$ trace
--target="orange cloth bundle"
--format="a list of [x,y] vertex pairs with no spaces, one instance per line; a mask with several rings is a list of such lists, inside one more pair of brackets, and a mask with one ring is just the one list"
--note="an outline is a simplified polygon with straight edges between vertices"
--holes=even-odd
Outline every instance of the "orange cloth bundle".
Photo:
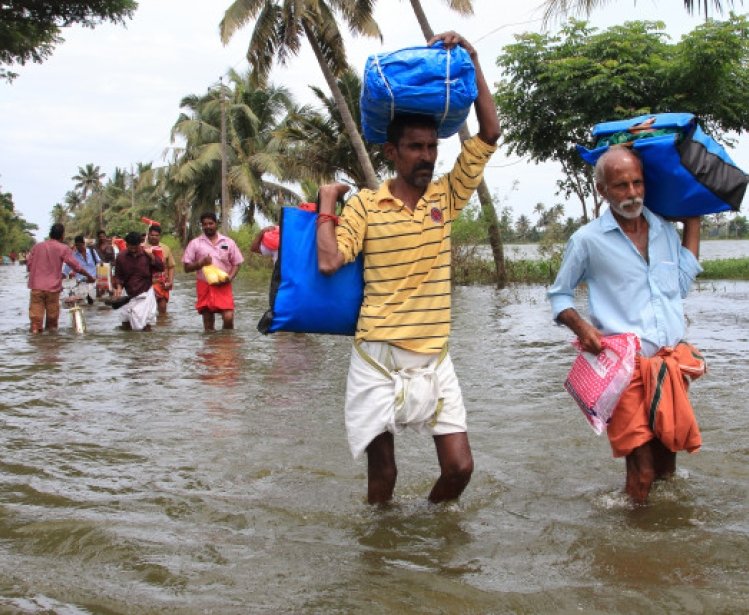
[[701,435],[688,394],[689,383],[706,372],[706,361],[695,347],[682,341],[675,348],[662,348],[653,358],[638,356],[630,385],[623,394],[609,424],[607,432],[615,458],[625,456],[656,436],[671,452],[686,450],[692,453],[701,447]]

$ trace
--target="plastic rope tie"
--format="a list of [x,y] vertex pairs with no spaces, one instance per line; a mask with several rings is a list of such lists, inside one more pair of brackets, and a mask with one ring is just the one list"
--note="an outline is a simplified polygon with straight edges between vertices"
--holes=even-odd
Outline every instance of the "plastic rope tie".
[[446,89],[446,99],[444,112],[442,117],[440,120],[440,128],[446,119],[449,112],[450,102],[450,79],[451,57],[451,50],[447,48],[446,77],[445,81]]
[[391,89],[387,79],[384,74],[381,67],[380,62],[379,55],[375,55],[375,61],[378,73],[382,79],[385,86],[390,96],[391,103],[390,116],[390,120],[392,121],[394,117],[395,113],[395,100],[394,95]]

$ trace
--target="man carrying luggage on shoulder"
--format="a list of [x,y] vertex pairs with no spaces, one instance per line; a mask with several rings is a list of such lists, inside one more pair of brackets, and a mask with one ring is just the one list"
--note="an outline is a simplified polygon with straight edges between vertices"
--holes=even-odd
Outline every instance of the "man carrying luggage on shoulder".
[[[686,330],[683,302],[695,278],[703,270],[698,262],[700,238],[700,217],[683,218],[684,228],[681,240],[673,225],[644,207],[645,185],[641,161],[630,148],[618,145],[612,147],[598,159],[595,169],[596,188],[610,206],[603,215],[578,230],[569,241],[556,279],[548,293],[555,321],[568,326],[578,338],[583,350],[595,354],[601,352],[601,336],[632,332],[640,338],[641,349],[629,387],[623,393],[608,425],[607,432],[614,456],[626,458],[626,492],[635,504],[645,504],[654,480],[669,478],[674,474],[676,450],[696,451],[701,446],[701,435],[687,394],[688,382],[705,372],[705,363],[698,351],[683,340]],[[582,282],[587,284],[590,322],[581,316],[574,306],[574,289]]]
[[339,221],[334,214],[336,203],[349,189],[344,183],[321,186],[317,241],[320,271],[329,275],[364,253],[364,296],[356,331],[347,384],[345,418],[350,448],[355,458],[366,450],[368,465],[368,502],[382,504],[392,498],[397,476],[393,435],[408,426],[433,436],[441,472],[428,497],[434,503],[458,498],[468,484],[473,470],[473,460],[466,432],[466,414],[459,385],[447,348],[451,317],[451,225],[482,179],[484,167],[495,150],[500,130],[494,101],[482,74],[476,50],[456,32],[436,35],[428,44],[441,40],[447,48],[460,45],[468,52],[474,64],[478,94],[474,104],[479,126],[479,134],[465,141],[451,172],[433,181],[438,145],[437,124],[432,116],[396,115],[391,123],[383,150],[395,167],[396,177],[383,183],[377,191],[363,190],[350,198]]

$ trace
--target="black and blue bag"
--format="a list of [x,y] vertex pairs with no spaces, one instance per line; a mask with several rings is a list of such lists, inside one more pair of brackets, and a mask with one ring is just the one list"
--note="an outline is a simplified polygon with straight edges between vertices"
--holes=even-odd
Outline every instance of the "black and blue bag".
[[[663,113],[637,116],[631,119],[601,123],[594,126],[592,135],[597,144],[591,150],[577,144],[577,150],[585,161],[593,165],[611,145],[626,143],[631,146],[642,160],[645,184],[645,205],[652,211],[666,217],[685,217],[739,210],[749,181],[749,176],[736,166],[723,147],[703,132],[692,113]],[[655,121],[644,130],[634,128],[651,118]]]
[[318,271],[317,240],[317,212],[294,207],[282,207],[280,219],[280,240],[278,256],[272,276],[269,295],[270,306],[258,323],[257,328],[263,334],[285,331],[290,332],[347,335],[354,334],[363,297],[363,255],[359,255],[355,261],[344,266],[332,275],[324,275]]
[[363,76],[360,103],[362,132],[368,143],[385,143],[387,127],[396,113],[409,113],[431,115],[437,122],[439,138],[446,138],[458,132],[468,115],[471,107],[478,94],[473,63],[467,51],[459,45],[448,49],[439,41],[431,47],[411,47],[392,52],[373,54],[367,59]]

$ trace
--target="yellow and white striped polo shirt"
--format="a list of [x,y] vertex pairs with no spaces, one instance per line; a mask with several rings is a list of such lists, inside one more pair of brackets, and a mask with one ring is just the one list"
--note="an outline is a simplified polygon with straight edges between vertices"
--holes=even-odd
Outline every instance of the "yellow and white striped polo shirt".
[[344,208],[337,231],[337,243],[346,263],[352,262],[362,250],[364,255],[364,297],[355,335],[356,340],[383,341],[414,352],[427,353],[439,352],[448,339],[451,320],[451,225],[480,182],[484,167],[497,147],[485,143],[477,135],[463,142],[461,151],[452,170],[429,185],[412,214],[400,200],[391,195],[388,180],[376,191],[366,189],[351,197]]

